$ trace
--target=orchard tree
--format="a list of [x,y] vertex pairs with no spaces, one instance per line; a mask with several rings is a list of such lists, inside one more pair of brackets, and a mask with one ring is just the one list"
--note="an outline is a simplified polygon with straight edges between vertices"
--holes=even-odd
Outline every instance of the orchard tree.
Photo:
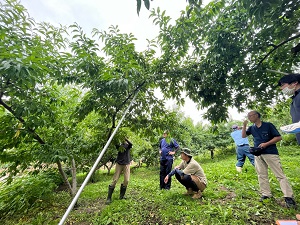
[[178,84],[176,89],[166,88],[162,89],[165,95],[173,97],[179,96],[178,91],[185,91],[194,102],[198,103],[200,108],[208,108],[205,118],[215,123],[227,120],[228,107],[236,107],[240,112],[249,107],[263,110],[264,106],[272,104],[283,97],[275,90],[277,81],[283,75],[272,71],[294,72],[299,66],[299,28],[300,6],[299,1],[240,1],[222,0],[211,2],[205,6],[200,6],[198,10],[193,10],[189,16],[184,11],[174,26],[170,24],[171,18],[159,9],[152,11],[153,22],[160,26],[159,42],[163,53],[159,60],[169,62],[162,70],[165,79],[157,83],[162,87],[171,87],[167,83]]
[[[23,6],[16,1],[6,1],[1,4],[0,15],[1,19],[0,40],[1,55],[0,62],[0,102],[1,114],[0,161],[8,165],[5,172],[10,175],[9,180],[15,175],[29,167],[39,169],[56,164],[60,173],[68,185],[71,195],[76,194],[76,167],[83,168],[82,164],[87,162],[86,158],[99,149],[103,145],[99,141],[99,131],[103,131],[101,116],[96,119],[91,125],[99,129],[96,133],[88,122],[80,121],[74,116],[78,104],[82,99],[82,88],[66,85],[74,81],[64,81],[65,74],[73,74],[72,55],[64,51],[69,46],[65,38],[67,35],[66,28],[62,27],[58,28],[46,23],[36,23],[27,13]],[[62,164],[68,165],[72,172],[72,184],[70,184]],[[86,122],[86,127],[82,126]]]
[[[56,163],[60,172],[73,195],[76,190],[76,168],[85,168],[84,163],[89,163],[94,159],[105,144],[135,94],[139,92],[135,102],[125,122],[121,127],[127,127],[145,137],[150,137],[150,141],[154,140],[156,135],[161,133],[162,127],[168,114],[163,101],[156,98],[154,92],[156,87],[155,82],[162,75],[156,73],[157,67],[163,67],[162,63],[156,63],[155,54],[155,46],[151,40],[147,50],[141,53],[136,52],[133,42],[135,39],[132,34],[121,34],[117,27],[111,27],[109,32],[95,30],[93,34],[105,43],[103,50],[107,58],[100,56],[97,40],[93,40],[83,33],[79,25],[75,24],[70,27],[73,37],[68,40],[67,28],[57,28],[45,23],[36,23],[29,16],[23,6],[14,1],[5,1],[1,6],[1,56],[0,69],[1,79],[0,100],[1,110],[6,109],[1,116],[1,127],[4,134],[1,138],[1,162],[10,163],[7,172],[12,176],[32,165],[36,167]],[[114,140],[102,163],[109,161],[116,153],[115,144],[120,142],[126,135],[119,134]],[[71,186],[63,169],[63,162],[72,170],[73,183]],[[78,89],[78,92],[67,91],[67,85]],[[64,50],[69,48],[71,52]]]
[[[13,175],[18,172],[18,168],[26,168],[30,161],[36,158],[31,154],[30,149],[23,147],[29,142],[34,149],[37,145],[46,146],[46,141],[40,133],[40,127],[46,127],[53,123],[55,119],[53,109],[59,105],[55,91],[47,85],[61,74],[59,62],[61,58],[59,53],[60,49],[66,47],[63,36],[65,30],[63,27],[57,28],[45,23],[37,24],[28,15],[25,9],[15,1],[6,1],[1,4],[0,18],[1,16],[0,43],[1,54],[0,63],[0,104],[6,111],[2,118],[1,123],[3,129],[5,126],[1,149],[2,159],[6,160],[10,158],[13,163],[10,168],[10,174]],[[59,168],[61,168],[60,161],[57,161]],[[7,156],[7,151],[11,151]]]
[[[176,113],[167,111],[163,101],[154,95],[155,89],[160,89],[166,98],[174,98],[179,106],[184,103],[183,91],[201,107],[208,107],[206,118],[215,123],[226,120],[228,107],[234,106],[241,110],[249,107],[259,109],[263,106],[272,104],[275,100],[281,98],[273,89],[280,74],[270,72],[266,69],[291,71],[298,66],[298,50],[299,5],[297,1],[276,1],[271,3],[256,1],[213,1],[203,8],[200,1],[190,1],[190,10],[177,19],[175,25],[170,25],[171,18],[158,9],[151,12],[155,22],[160,28],[158,42],[152,40],[148,42],[148,49],[143,52],[137,52],[134,45],[135,37],[131,34],[122,34],[117,26],[111,26],[108,31],[93,30],[93,38],[88,37],[76,23],[68,28],[62,27],[58,28],[45,23],[36,23],[29,16],[24,8],[14,0],[1,2],[0,39],[0,48],[1,52],[0,65],[1,143],[1,162],[11,162],[9,173],[13,174],[36,163],[40,165],[56,163],[66,182],[69,182],[62,168],[62,163],[69,165],[76,177],[76,168],[87,169],[111,135],[136,93],[137,97],[132,106],[119,134],[113,141],[102,163],[108,162],[116,153],[114,146],[130,133],[138,134],[143,140],[151,142],[152,148],[165,128],[172,129],[184,145],[189,145],[194,141],[199,144],[189,121],[177,121]],[[63,91],[67,87],[74,87],[79,92],[69,90]],[[163,53],[156,57],[158,48]],[[100,49],[100,42],[104,43],[104,48]],[[74,194],[74,188],[69,184],[70,188]],[[191,133],[190,137],[180,138]]]
[[[193,10],[199,10],[201,6],[202,2],[202,0],[186,0],[187,3],[188,1],[189,6],[190,6],[187,12],[187,14],[191,14],[189,13]],[[139,15],[141,8],[142,4],[142,0],[136,0],[137,4],[137,14]],[[145,8],[149,10],[150,8],[150,0],[144,0],[143,0]],[[151,0],[152,1],[154,0]]]

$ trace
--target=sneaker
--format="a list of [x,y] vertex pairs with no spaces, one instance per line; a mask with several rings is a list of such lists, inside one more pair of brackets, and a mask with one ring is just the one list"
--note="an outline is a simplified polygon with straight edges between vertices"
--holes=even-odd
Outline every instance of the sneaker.
[[280,130],[287,133],[299,133],[300,131],[300,121],[296,123],[295,123],[280,127]]
[[236,168],[237,172],[241,173],[242,171],[242,167],[240,167],[236,166]]
[[194,192],[194,195],[191,197],[194,199],[200,199],[202,196],[202,192],[199,190],[198,192]]
[[289,197],[285,197],[285,200],[287,208],[295,208],[296,207],[296,203],[293,198]]
[[262,202],[267,199],[272,198],[268,196],[261,196],[260,200],[258,201]]

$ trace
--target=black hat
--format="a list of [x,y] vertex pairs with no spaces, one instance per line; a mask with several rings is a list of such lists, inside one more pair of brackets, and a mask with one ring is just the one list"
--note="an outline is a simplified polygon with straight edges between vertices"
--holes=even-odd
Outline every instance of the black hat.
[[282,86],[281,85],[286,83],[288,84],[292,84],[290,83],[296,82],[298,81],[297,76],[296,74],[287,74],[289,75],[284,75],[278,82],[278,86]]
[[182,148],[181,151],[181,153],[183,153],[190,157],[192,157],[191,152],[191,150],[187,148]]

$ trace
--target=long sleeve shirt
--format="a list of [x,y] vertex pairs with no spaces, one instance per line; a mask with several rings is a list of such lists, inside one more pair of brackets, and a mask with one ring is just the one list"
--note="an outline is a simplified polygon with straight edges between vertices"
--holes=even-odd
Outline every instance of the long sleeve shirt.
[[[121,144],[118,148],[119,152],[118,150],[118,155],[116,161],[118,164],[122,165],[126,165],[130,164],[131,160],[130,150],[132,147],[132,143],[130,141],[126,140],[127,143],[125,143]],[[122,151],[123,150],[125,151]]]
[[189,162],[184,161],[184,160],[180,163],[178,167],[182,170],[184,174],[190,175],[194,175],[198,177],[199,177],[200,181],[207,185],[207,180],[204,171],[198,162],[191,158]]
[[[292,102],[290,106],[290,113],[292,118],[292,122],[295,123],[299,122],[300,120],[300,93],[299,95],[300,89],[298,89],[292,97]],[[297,141],[300,146],[300,133],[297,133],[296,136]]]

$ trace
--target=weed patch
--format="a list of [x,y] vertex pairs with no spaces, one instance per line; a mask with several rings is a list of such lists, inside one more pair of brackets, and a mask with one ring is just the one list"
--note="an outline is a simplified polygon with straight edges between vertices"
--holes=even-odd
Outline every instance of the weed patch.
[[[119,192],[122,176],[114,191],[111,205],[105,205],[107,190],[113,176],[113,172],[107,176],[106,171],[101,171],[96,174],[98,182],[88,184],[81,195],[76,206],[71,212],[67,219],[66,224],[79,225],[91,224],[104,225],[126,225],[130,224],[137,225],[174,225],[189,224],[202,225],[226,224],[243,225],[254,224],[265,225],[275,224],[275,219],[294,219],[297,210],[285,208],[284,199],[277,180],[271,173],[269,177],[274,198],[269,199],[262,203],[258,201],[260,197],[257,177],[254,167],[247,161],[244,166],[242,174],[235,171],[235,154],[217,156],[213,160],[205,158],[201,164],[207,176],[208,184],[201,199],[195,200],[188,196],[183,195],[186,191],[182,185],[175,179],[172,180],[172,187],[170,191],[159,190],[159,167],[150,168],[142,167],[133,170],[126,194],[127,200],[119,200]],[[53,192],[53,196],[47,200],[47,204],[42,207],[33,206],[21,215],[8,217],[5,221],[1,220],[1,224],[57,224],[65,212],[72,199],[66,192]],[[279,147],[283,169],[293,188],[296,202],[300,201],[300,194],[299,161],[298,146]],[[197,159],[202,159],[200,154]],[[178,161],[173,164],[177,165]]]

